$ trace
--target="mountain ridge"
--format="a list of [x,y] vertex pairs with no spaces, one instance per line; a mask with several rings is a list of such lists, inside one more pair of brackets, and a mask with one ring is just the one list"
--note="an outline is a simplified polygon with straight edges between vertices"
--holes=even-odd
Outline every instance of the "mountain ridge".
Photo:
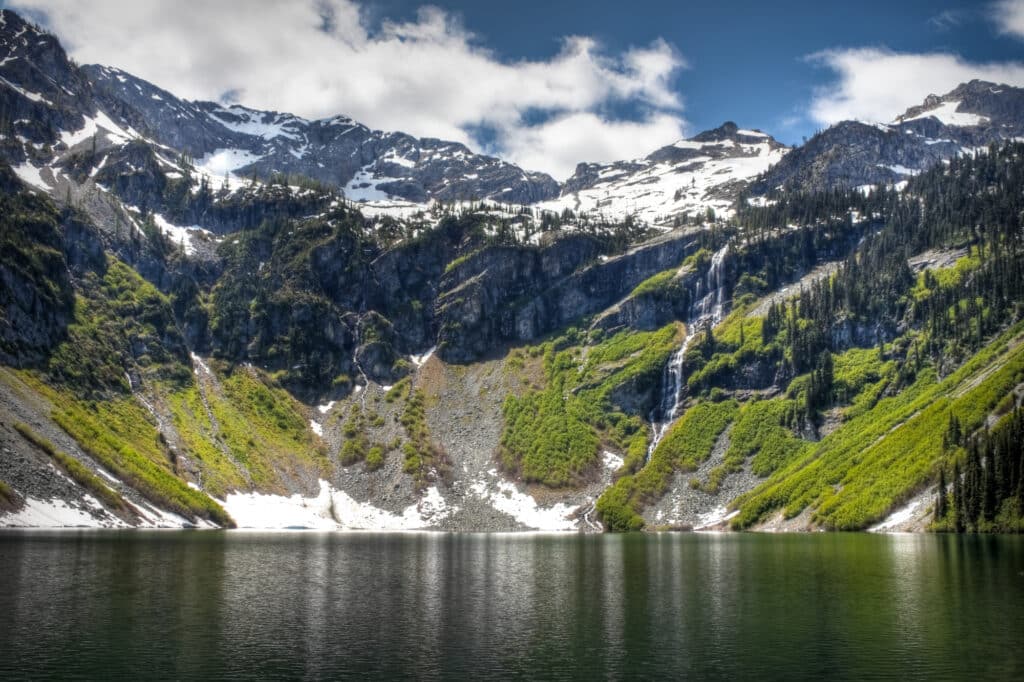
[[[581,167],[567,193],[526,207],[505,201],[371,200],[381,186],[403,180],[414,192],[455,182],[487,158],[443,156],[419,170],[411,155],[437,148],[405,135],[374,132],[344,117],[310,122],[286,114],[184,101],[120,71],[73,65],[57,42],[5,13],[0,33],[0,466],[3,525],[216,526],[479,530],[606,530],[707,528],[858,529],[881,527],[991,530],[1020,528],[1013,466],[987,470],[972,453],[1002,438],[1024,391],[1022,197],[1024,146],[1016,142],[1019,92],[973,82],[910,111],[898,124],[841,123],[792,151],[760,131],[724,124],[631,161]],[[336,182],[311,178],[275,160],[303,162],[306,147],[342,148],[357,139],[348,198]],[[943,476],[954,466],[1000,480],[999,494],[953,493],[973,511],[931,514]]]

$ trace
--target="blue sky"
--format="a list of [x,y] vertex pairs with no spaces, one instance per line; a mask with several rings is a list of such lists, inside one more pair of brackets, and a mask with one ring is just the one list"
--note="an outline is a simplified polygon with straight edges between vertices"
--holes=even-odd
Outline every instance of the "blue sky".
[[343,112],[373,127],[457,140],[564,180],[577,161],[607,161],[638,156],[727,120],[762,129],[791,144],[844,117],[887,121],[932,92],[941,93],[974,76],[1024,86],[1024,0],[927,2],[911,0],[848,3],[780,1],[775,2],[527,1],[498,3],[461,0],[425,4],[406,0],[221,0],[166,2],[155,0],[0,0],[0,4],[28,12],[60,37],[77,60],[119,66],[185,97],[217,100],[228,93],[245,105],[320,118]]
[[[685,101],[685,113],[693,132],[714,127],[728,119],[749,127],[760,127],[791,144],[821,126],[804,114],[816,88],[827,87],[834,79],[834,72],[807,56],[836,48],[881,47],[904,53],[943,52],[957,54],[971,62],[1018,61],[1024,56],[1024,45],[1018,38],[1001,33],[985,3],[920,0],[833,2],[794,0],[763,2],[677,2],[642,0],[597,0],[585,3],[563,1],[498,3],[463,0],[436,3],[461,17],[466,28],[504,60],[547,58],[559,52],[561,37],[573,34],[594,36],[612,53],[663,38],[677,49],[688,64],[672,80]],[[421,3],[398,0],[379,0],[371,16],[377,18],[412,19]]]

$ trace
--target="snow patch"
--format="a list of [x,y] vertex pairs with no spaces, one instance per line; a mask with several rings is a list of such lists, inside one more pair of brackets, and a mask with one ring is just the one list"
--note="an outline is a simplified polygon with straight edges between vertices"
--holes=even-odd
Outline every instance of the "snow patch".
[[935,108],[921,113],[913,117],[904,120],[904,122],[934,117],[947,126],[953,126],[960,127],[981,125],[988,122],[990,118],[976,114],[965,112],[958,112],[957,109],[960,105],[962,101],[957,100],[946,102]]
[[[40,528],[82,527],[95,528],[106,528],[125,527],[127,524],[105,512],[102,518],[97,518],[89,512],[70,505],[65,501],[60,499],[43,500],[27,496],[24,506],[16,512],[0,517],[0,526],[9,527]],[[98,501],[87,495],[85,500],[94,508],[102,508]]]
[[323,428],[321,424],[314,420],[310,420],[309,424],[312,431],[319,437],[323,437],[324,433]]
[[[229,178],[229,188],[234,189],[241,184],[237,179],[233,177],[234,172],[263,158],[263,156],[255,154],[247,150],[230,148],[221,148],[205,155],[195,163],[196,169],[210,176],[219,178],[225,176]],[[230,181],[234,179],[234,184]]]
[[495,509],[511,516],[528,528],[544,531],[568,531],[577,529],[577,521],[571,518],[580,508],[560,502],[550,507],[541,507],[533,497],[526,493],[519,491],[515,484],[508,481],[498,479],[496,471],[492,469],[490,473],[491,481],[479,480],[469,486],[469,490],[482,500],[486,501]]
[[133,137],[133,131],[126,131],[111,119],[103,111],[98,111],[93,118],[86,117],[83,127],[76,131],[62,131],[60,140],[70,149],[90,139],[102,130],[114,143],[123,144]]
[[158,508],[145,502],[135,506],[142,519],[138,527],[143,528],[174,528],[174,529],[195,527],[208,528],[217,528],[214,524],[202,520],[197,524],[193,524],[181,516]]
[[318,406],[317,409],[321,414],[327,414],[334,406],[337,402],[333,400],[325,404]]
[[[236,105],[228,109],[221,108],[208,114],[212,120],[230,130],[268,140],[278,137],[283,137],[296,141],[300,138],[300,133],[288,128],[304,122],[287,114],[275,114],[260,112]],[[230,120],[235,118],[240,120]]]
[[377,530],[413,530],[429,528],[437,525],[459,508],[447,504],[435,485],[428,488],[419,502],[410,505],[398,514],[356,500],[343,491],[335,489],[328,481],[320,480],[320,493],[315,497],[305,498],[298,494],[288,497],[255,493],[231,493],[222,504],[240,528],[260,529]]
[[40,176],[40,169],[36,168],[26,161],[20,165],[11,167],[22,181],[32,186],[48,192],[54,189]]
[[924,503],[920,497],[912,501],[903,507],[892,512],[888,517],[878,524],[870,528],[868,532],[881,532],[892,531],[914,518],[916,510]]
[[882,165],[882,166],[900,175],[916,175],[921,172],[917,169],[914,169],[898,164],[886,166]]
[[343,189],[344,195],[347,199],[357,202],[386,201],[390,199],[390,195],[383,191],[376,188],[378,183],[386,178],[377,179],[367,166],[356,173]]
[[427,351],[423,354],[419,355],[411,355],[410,357],[413,363],[416,367],[420,367],[426,363],[436,350],[436,345]]
[[28,99],[34,102],[41,102],[53,108],[54,104],[37,93],[28,91],[3,77],[0,75],[0,82],[6,85]]
[[610,451],[604,451],[602,455],[602,460],[605,468],[614,471],[619,469],[622,465],[624,461],[622,457]]
[[204,233],[208,235],[212,235],[212,233],[197,225],[185,227],[175,225],[166,220],[162,215],[155,213],[153,215],[154,222],[163,234],[170,238],[173,243],[183,246],[186,255],[190,255],[194,254],[196,250],[192,240],[199,233]]
[[724,506],[719,506],[706,513],[698,515],[698,519],[699,523],[694,530],[701,530],[716,526],[729,520],[736,516],[739,512],[739,510],[728,512]]

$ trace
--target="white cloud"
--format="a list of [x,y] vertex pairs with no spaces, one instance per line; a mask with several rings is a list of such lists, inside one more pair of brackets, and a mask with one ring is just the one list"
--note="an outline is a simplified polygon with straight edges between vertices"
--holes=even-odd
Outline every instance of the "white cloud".
[[[500,61],[452,17],[438,8],[424,7],[413,22],[384,22],[378,30],[369,29],[355,0],[250,0],[240,3],[181,0],[171,3],[154,0],[13,0],[11,7],[43,14],[43,23],[61,38],[76,61],[117,66],[189,99],[217,99],[226,93],[247,106],[287,111],[315,119],[344,113],[372,127],[460,141],[479,148],[470,131],[481,129],[496,131],[496,151],[525,166],[565,178],[578,160],[604,161],[641,155],[678,137],[684,128],[683,104],[670,79],[686,63],[673,47],[661,40],[611,56],[589,37],[565,37],[561,51],[547,60]],[[622,121],[600,114],[623,100],[646,114],[637,121]],[[541,111],[548,122],[532,128],[524,123],[524,115]]]
[[834,84],[821,88],[815,93],[810,106],[810,117],[819,123],[832,124],[842,120],[890,121],[910,107],[920,103],[929,94],[945,94],[963,82],[978,79],[1024,87],[1024,64],[1017,62],[979,64],[968,62],[956,55],[943,53],[909,54],[876,48],[829,50],[811,55],[809,59],[832,70],[839,77]]
[[[560,116],[536,126],[513,126],[504,131],[499,143],[508,156],[527,168],[550,166],[571,170],[579,162],[608,161],[636,158],[683,136],[683,130],[677,117],[664,114],[654,114],[638,122],[624,121],[610,122],[588,112],[576,112]],[[570,174],[564,171],[563,178]]]
[[994,19],[999,27],[1001,32],[1012,35],[1018,38],[1024,38],[1024,0],[1000,0],[992,5]]

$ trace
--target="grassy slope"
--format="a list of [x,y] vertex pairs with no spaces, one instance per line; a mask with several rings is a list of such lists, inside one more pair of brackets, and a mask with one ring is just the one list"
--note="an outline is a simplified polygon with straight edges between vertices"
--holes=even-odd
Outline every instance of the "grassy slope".
[[612,530],[637,530],[644,525],[641,513],[644,507],[660,498],[667,491],[674,471],[692,471],[709,456],[718,438],[736,415],[739,406],[734,400],[719,403],[703,402],[690,408],[672,427],[655,449],[646,465],[636,473],[623,476],[599,498],[596,508],[604,523]]
[[1024,323],[1017,323],[952,374],[940,381],[929,367],[921,371],[913,384],[891,397],[885,397],[871,405],[856,401],[848,422],[775,472],[765,483],[736,502],[740,512],[732,524],[739,529],[753,525],[774,510],[782,509],[787,517],[794,517],[808,507],[814,508],[813,521],[827,528],[849,530],[863,528],[884,517],[893,506],[933,479],[943,450],[942,437],[952,411],[969,432],[981,427],[986,418],[1015,386],[1024,380]]
[[627,416],[614,405],[614,391],[633,384],[651,387],[656,384],[669,357],[682,338],[681,325],[671,324],[655,332],[623,332],[608,338],[592,339],[580,333],[572,333],[526,351],[544,356],[545,384],[543,388],[507,398],[503,408],[506,424],[498,451],[505,469],[520,473],[525,480],[560,487],[574,484],[596,463],[602,442],[627,452],[626,469],[632,469],[641,464],[646,447],[646,430],[639,418]]
[[255,368],[237,367],[232,371],[218,363],[210,362],[212,377],[168,394],[167,400],[173,414],[174,426],[187,453],[202,470],[204,489],[220,498],[233,490],[255,488],[266,491],[286,492],[281,486],[281,478],[299,470],[312,471],[325,476],[331,467],[323,449],[310,432],[297,401]]

